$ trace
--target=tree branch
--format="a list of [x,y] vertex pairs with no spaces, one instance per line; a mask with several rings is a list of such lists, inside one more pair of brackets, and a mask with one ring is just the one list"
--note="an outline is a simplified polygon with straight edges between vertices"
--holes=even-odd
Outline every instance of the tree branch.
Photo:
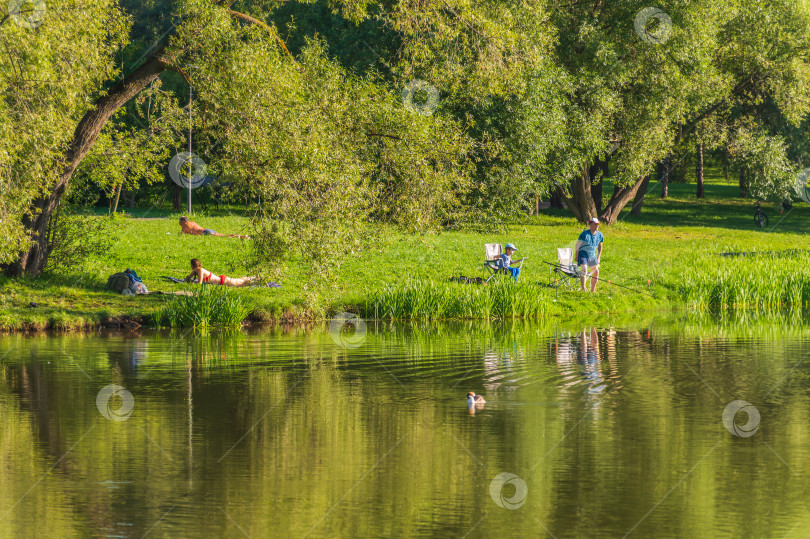
[[[249,15],[232,10],[229,6],[227,9],[229,14],[238,19],[254,24],[263,28],[272,34],[289,57],[295,61],[295,57],[290,53],[285,44],[278,35],[274,28],[265,23],[264,22]],[[231,2],[232,5],[235,2]]]

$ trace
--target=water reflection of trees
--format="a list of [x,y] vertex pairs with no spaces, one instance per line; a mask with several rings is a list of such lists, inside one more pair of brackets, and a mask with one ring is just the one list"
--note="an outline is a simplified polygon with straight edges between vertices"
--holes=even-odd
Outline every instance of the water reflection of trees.
[[[145,345],[124,338],[72,340],[66,346],[92,379],[62,363],[54,346],[4,364],[0,376],[2,418],[15,417],[0,427],[4,461],[21,461],[21,451],[31,452],[32,469],[22,482],[17,470],[0,469],[0,482],[20,496],[87,431],[94,429],[54,470],[60,472],[31,492],[32,502],[21,505],[32,515],[46,519],[46,508],[70,506],[70,514],[56,512],[54,519],[72,524],[66,535],[90,535],[117,522],[135,523],[130,532],[141,536],[175,504],[180,506],[161,522],[162,533],[176,532],[195,520],[204,520],[206,533],[222,536],[235,528],[220,506],[251,535],[302,535],[317,523],[315,535],[413,535],[440,530],[465,533],[483,514],[494,510],[486,486],[495,474],[512,469],[531,485],[526,509],[557,531],[565,531],[572,515],[587,511],[573,532],[586,535],[607,514],[622,522],[639,510],[639,501],[658,500],[706,451],[704,424],[718,421],[726,393],[714,397],[688,367],[712,384],[731,379],[737,388],[757,389],[758,367],[710,360],[724,351],[720,343],[640,330],[581,328],[562,334],[555,328],[503,324],[463,325],[457,328],[371,327],[365,346],[352,352],[335,346],[326,333],[275,333],[271,340],[259,335],[149,336]],[[729,474],[728,452],[708,459],[700,483],[687,482],[671,499],[671,510],[696,517],[695,530],[712,531],[712,525],[689,503],[689,497],[712,500],[741,481]],[[99,388],[114,381],[133,391],[137,411],[124,423],[107,422],[94,407]],[[470,418],[463,399],[467,385],[478,384],[491,394],[493,406]],[[766,486],[769,472],[762,457],[732,454],[734,465],[757,464],[747,479]],[[519,397],[526,401],[558,401],[565,406],[504,406],[504,401]],[[530,533],[537,522],[510,514],[512,531]],[[782,455],[801,473],[800,450]],[[785,368],[764,371],[770,383],[778,380]],[[763,509],[741,501],[738,514]],[[102,481],[121,481],[121,489],[110,491]],[[3,496],[0,514],[17,499]],[[494,512],[480,530],[499,522]]]

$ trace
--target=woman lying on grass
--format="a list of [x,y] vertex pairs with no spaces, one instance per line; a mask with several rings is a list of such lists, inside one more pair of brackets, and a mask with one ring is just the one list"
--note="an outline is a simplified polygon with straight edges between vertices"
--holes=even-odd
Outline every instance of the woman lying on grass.
[[227,286],[238,287],[253,285],[259,283],[259,277],[252,276],[237,278],[233,278],[223,275],[217,276],[202,267],[200,261],[196,258],[190,260],[192,271],[185,279],[186,282],[197,282],[201,284],[215,284]]

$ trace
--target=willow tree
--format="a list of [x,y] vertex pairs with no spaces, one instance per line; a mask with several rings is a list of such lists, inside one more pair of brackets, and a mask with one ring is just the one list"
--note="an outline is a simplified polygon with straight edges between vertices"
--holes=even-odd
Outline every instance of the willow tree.
[[[552,19],[558,38],[555,63],[562,68],[554,84],[545,84],[550,95],[544,102],[556,103],[566,121],[558,123],[555,137],[561,141],[545,158],[551,170],[559,170],[554,180],[567,206],[581,221],[598,214],[607,224],[614,222],[625,205],[632,200],[654,167],[703,122],[722,121],[723,115],[735,107],[761,100],[764,94],[774,95],[779,106],[790,117],[806,116],[810,100],[806,88],[810,71],[810,6],[798,0],[719,1],[673,2],[654,9],[639,1],[593,1],[580,2],[554,13]],[[593,194],[595,183],[601,181],[600,165],[609,161],[615,187],[607,204],[599,213]],[[754,137],[762,147],[778,148],[778,140],[770,144]]]
[[[313,40],[306,53],[294,58],[277,33],[271,17],[281,4],[228,0],[179,0],[171,6],[176,16],[162,38],[146,51],[137,67],[125,73],[117,67],[116,55],[128,40],[129,15],[111,0],[91,0],[80,5],[71,0],[54,3],[35,29],[11,25],[7,16],[0,29],[11,53],[0,60],[0,73],[7,87],[20,89],[4,127],[7,140],[12,132],[22,135],[15,151],[6,153],[4,178],[26,173],[14,195],[15,207],[6,207],[1,226],[8,230],[2,252],[7,273],[37,275],[43,270],[51,250],[48,233],[54,213],[70,185],[71,179],[114,113],[167,70],[175,71],[201,90],[210,123],[224,130],[223,161],[233,179],[247,183],[259,177],[258,188],[265,194],[264,216],[299,223],[323,223],[303,233],[312,238],[329,234],[329,226],[378,214],[389,215],[398,222],[417,225],[446,220],[458,206],[469,177],[470,141],[465,139],[463,122],[447,117],[440,106],[433,114],[403,114],[399,93],[412,79],[425,79],[441,96],[460,95],[472,103],[516,91],[515,83],[540,54],[535,31],[521,30],[543,12],[532,2],[512,6],[457,0],[397,1],[337,0],[329,4],[334,13],[353,24],[373,20],[396,38],[396,55],[389,57],[390,79],[341,71],[328,57],[327,45]],[[56,100],[51,87],[30,82],[47,78],[68,82],[59,85]],[[38,114],[44,115],[40,127],[16,130]],[[357,92],[368,106],[352,102],[351,92]],[[391,42],[370,44],[371,49],[387,50]],[[37,155],[38,169],[26,167],[31,155]],[[422,211],[417,201],[427,201],[428,211]],[[45,124],[55,117],[59,130]]]

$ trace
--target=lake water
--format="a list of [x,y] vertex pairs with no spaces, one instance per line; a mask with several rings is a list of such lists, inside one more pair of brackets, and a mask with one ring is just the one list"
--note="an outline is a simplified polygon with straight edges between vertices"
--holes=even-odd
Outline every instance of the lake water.
[[[434,325],[371,324],[366,327],[279,329],[250,333],[141,332],[86,336],[4,336],[0,345],[0,537],[609,537],[810,537],[810,328],[800,320],[774,316],[728,320],[683,318],[622,322],[601,320],[588,327],[482,323]],[[483,394],[488,402],[479,408],[467,408],[467,391]]]

